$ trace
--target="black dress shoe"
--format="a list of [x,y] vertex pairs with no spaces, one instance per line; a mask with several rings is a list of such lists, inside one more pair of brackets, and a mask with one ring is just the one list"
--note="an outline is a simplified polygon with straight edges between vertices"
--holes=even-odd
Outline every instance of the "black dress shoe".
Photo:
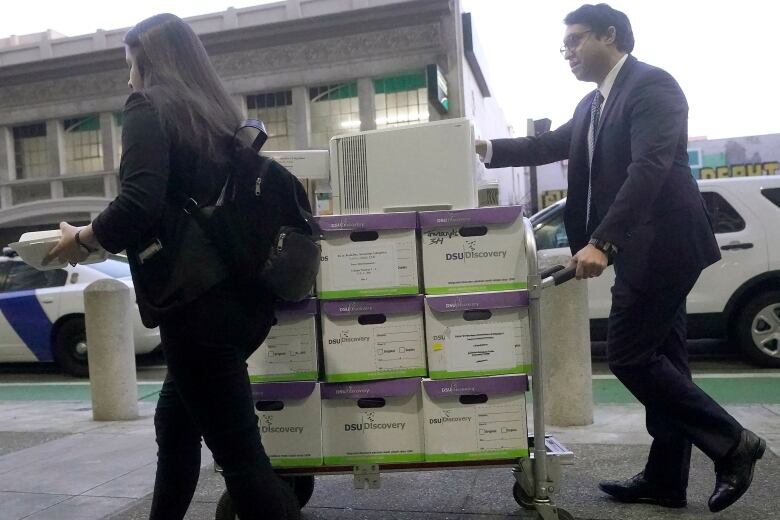
[[740,439],[736,447],[725,457],[715,462],[716,476],[716,486],[708,504],[711,512],[719,512],[736,502],[747,490],[752,482],[755,464],[763,455],[766,448],[766,442],[750,431],[744,429],[740,435]]
[[675,508],[679,508],[686,507],[687,503],[685,490],[669,490],[650,482],[644,478],[643,473],[640,473],[629,479],[621,481],[603,481],[599,484],[599,488],[603,491],[621,502],[632,503],[644,503],[657,504],[664,507]]

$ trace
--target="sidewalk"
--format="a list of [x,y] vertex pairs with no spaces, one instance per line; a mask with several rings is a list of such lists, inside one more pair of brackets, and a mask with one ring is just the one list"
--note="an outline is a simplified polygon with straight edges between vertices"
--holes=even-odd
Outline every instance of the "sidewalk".
[[[89,400],[6,400],[13,395],[0,387],[0,473],[0,520],[134,520],[147,518],[155,470],[155,447],[152,417],[154,406],[150,394],[140,404],[141,417],[134,421],[100,423],[92,421]],[[733,507],[718,515],[711,515],[705,505],[715,481],[711,462],[694,449],[688,509],[668,510],[649,505],[627,506],[608,501],[595,487],[599,479],[629,477],[642,468],[650,440],[644,429],[644,412],[638,404],[597,404],[594,426],[549,430],[575,453],[575,465],[565,467],[562,489],[553,499],[579,519],[694,519],[699,518],[777,520],[780,501],[776,488],[780,475],[780,404],[734,404],[726,406],[743,425],[766,438],[770,448],[757,467],[754,484],[748,494]],[[509,518],[529,518],[512,499],[512,476],[508,469],[382,474],[382,490],[353,490],[351,476],[318,477],[314,495],[303,513],[304,519],[493,520]],[[221,478],[212,471],[210,453],[204,448],[202,477],[187,519],[213,520],[216,503],[224,488]],[[600,392],[608,395],[610,385],[599,384]],[[76,389],[66,393],[72,399],[81,397]],[[756,387],[745,380],[741,386]]]

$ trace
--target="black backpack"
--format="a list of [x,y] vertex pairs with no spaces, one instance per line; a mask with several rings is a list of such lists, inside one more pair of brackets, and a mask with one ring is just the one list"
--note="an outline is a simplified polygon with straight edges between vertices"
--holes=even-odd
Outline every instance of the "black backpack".
[[[192,216],[213,243],[231,275],[242,283],[263,288],[272,292],[278,300],[291,302],[298,301],[311,294],[319,268],[321,230],[313,219],[312,212],[304,187],[294,175],[273,159],[258,154],[267,137],[263,122],[248,119],[235,131],[232,168],[215,205],[201,207],[193,198],[186,198],[182,206],[185,212]],[[250,147],[239,145],[235,135],[246,128],[257,129],[259,133]]]

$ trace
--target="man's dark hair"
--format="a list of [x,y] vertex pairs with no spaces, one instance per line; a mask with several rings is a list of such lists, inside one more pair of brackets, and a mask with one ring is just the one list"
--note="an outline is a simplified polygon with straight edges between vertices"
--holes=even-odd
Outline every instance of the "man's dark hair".
[[565,17],[564,22],[567,25],[581,24],[589,26],[596,36],[605,36],[609,27],[614,25],[616,32],[616,46],[619,51],[629,53],[633,50],[635,42],[630,22],[627,16],[622,12],[615,9],[604,3],[594,5],[590,4],[583,5]]

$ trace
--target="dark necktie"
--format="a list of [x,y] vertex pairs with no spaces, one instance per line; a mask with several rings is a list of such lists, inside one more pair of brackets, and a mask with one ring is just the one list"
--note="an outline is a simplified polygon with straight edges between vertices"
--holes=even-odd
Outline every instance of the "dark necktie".
[[601,110],[601,105],[604,99],[600,91],[597,89],[591,105],[591,118],[589,131],[588,148],[589,167],[588,178],[586,214],[586,233],[588,232],[591,215],[592,178],[592,162]]

